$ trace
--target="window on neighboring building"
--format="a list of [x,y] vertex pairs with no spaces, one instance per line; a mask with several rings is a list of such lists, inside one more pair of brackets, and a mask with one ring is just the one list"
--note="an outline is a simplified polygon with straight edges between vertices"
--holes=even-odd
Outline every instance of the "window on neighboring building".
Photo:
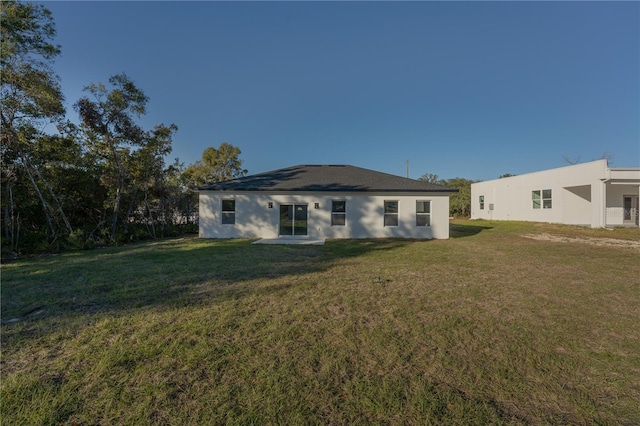
[[384,226],[398,226],[398,201],[388,201],[384,200]]
[[541,205],[541,191],[539,190],[536,190],[532,191],[532,205],[533,209],[540,209]]
[[484,204],[485,200],[484,199],[484,195],[480,195],[479,198],[479,206],[480,210],[484,210]]
[[227,200],[222,200],[222,204],[221,221],[222,224],[235,224],[235,200],[231,199],[225,199]]
[[543,209],[548,209],[552,208],[552,191],[551,189],[547,189],[542,191],[542,197]]
[[552,189],[546,189],[544,190],[536,190],[532,191],[532,205],[533,209],[540,209],[541,207],[544,209],[552,209]]
[[346,201],[342,200],[332,200],[331,224],[333,226],[345,226],[346,222]]
[[430,226],[430,201],[416,201],[416,226]]

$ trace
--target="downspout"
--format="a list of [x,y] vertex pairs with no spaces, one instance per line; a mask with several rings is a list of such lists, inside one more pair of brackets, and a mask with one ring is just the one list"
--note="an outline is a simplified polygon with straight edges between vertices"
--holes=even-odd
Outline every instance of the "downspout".
[[602,188],[601,192],[602,196],[602,205],[600,209],[601,214],[600,227],[602,228],[606,228],[607,222],[607,184],[610,180],[610,178],[605,178],[607,179],[602,180]]
[[602,228],[606,228],[607,224],[607,182],[610,180],[608,179],[603,182],[603,187],[602,192],[603,196],[602,221]]

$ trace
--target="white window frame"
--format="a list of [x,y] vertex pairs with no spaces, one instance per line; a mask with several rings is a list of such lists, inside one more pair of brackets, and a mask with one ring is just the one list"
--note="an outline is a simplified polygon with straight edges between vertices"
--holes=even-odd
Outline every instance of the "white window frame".
[[[236,221],[236,199],[221,199],[221,225],[235,225]],[[233,210],[228,210],[230,209],[225,210],[225,202],[233,202]]]
[[[431,227],[431,200],[416,200],[416,227]],[[418,207],[418,203],[427,203],[427,207],[425,212],[420,212]],[[421,224],[420,221],[421,218],[426,218],[426,224]]]
[[480,210],[484,210],[485,203],[485,199],[484,195],[480,195],[479,198],[479,208]]
[[532,199],[532,208],[537,210],[538,209],[552,209],[552,189],[544,189],[542,190],[533,190],[531,195]]
[[[336,199],[332,200],[331,209],[331,226],[346,226],[346,214],[347,204],[346,200],[342,199]],[[345,209],[341,211],[336,211],[335,208],[334,203],[343,203]],[[337,223],[333,220],[338,217],[342,217],[342,223]]]
[[[552,190],[550,189],[546,189],[542,190],[542,205],[543,209],[551,209],[552,207]],[[547,194],[544,193],[547,192]]]
[[[383,227],[399,227],[399,200],[384,200],[383,209],[384,214],[383,221]],[[395,207],[395,212],[390,211],[389,213],[387,210],[388,203],[395,203],[396,209]],[[387,224],[387,218],[391,219],[395,216],[395,224]]]

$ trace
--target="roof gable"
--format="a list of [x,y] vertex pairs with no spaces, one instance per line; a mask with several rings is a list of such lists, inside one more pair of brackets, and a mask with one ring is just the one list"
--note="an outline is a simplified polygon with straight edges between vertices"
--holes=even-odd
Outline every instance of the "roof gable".
[[289,191],[308,192],[313,191],[336,192],[457,192],[457,190],[440,185],[402,177],[348,165],[298,165],[290,167],[248,176],[232,180],[205,185],[198,188],[200,190],[233,192],[254,191]]

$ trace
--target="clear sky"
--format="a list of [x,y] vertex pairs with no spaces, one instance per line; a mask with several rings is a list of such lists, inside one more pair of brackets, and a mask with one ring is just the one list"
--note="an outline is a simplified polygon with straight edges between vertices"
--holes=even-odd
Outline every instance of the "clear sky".
[[640,167],[640,2],[108,2],[42,2],[52,11],[62,52],[55,63],[67,101],[70,118],[78,119],[71,106],[83,93],[82,88],[91,82],[107,82],[110,76],[125,71],[150,98],[148,113],[140,121],[146,129],[160,123],[178,125],[170,161],[177,157],[187,165],[197,160],[206,146],[218,146],[223,140],[241,148],[245,167],[252,174],[298,164],[349,164],[404,176],[408,159],[412,179],[429,172],[444,178],[493,179],[504,173],[518,174],[567,165],[562,156],[588,161],[611,153],[613,167]]

